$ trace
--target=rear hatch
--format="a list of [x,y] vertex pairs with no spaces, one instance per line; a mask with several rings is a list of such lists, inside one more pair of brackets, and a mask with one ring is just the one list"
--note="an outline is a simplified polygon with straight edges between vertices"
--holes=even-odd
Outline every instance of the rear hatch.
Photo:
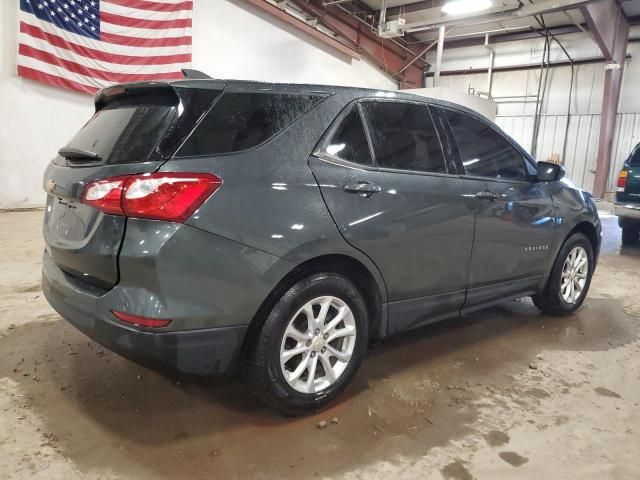
[[185,88],[166,84],[144,84],[119,86],[106,89],[96,97],[96,113],[59,153],[45,171],[43,185],[48,194],[44,225],[44,235],[47,253],[63,271],[93,285],[106,289],[118,282],[118,255],[126,227],[126,217],[106,214],[80,202],[86,185],[92,181],[116,176],[154,172],[172,155],[224,87],[221,81],[220,89]]

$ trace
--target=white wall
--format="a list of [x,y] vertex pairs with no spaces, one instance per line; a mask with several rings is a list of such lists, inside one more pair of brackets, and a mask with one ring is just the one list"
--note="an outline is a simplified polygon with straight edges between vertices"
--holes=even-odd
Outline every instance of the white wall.
[[[365,60],[352,60],[266,14],[244,5],[243,1],[213,0],[195,0],[193,16],[193,68],[202,70],[214,77],[282,82],[335,84],[396,90],[397,85],[376,67]],[[81,126],[93,112],[92,97],[51,87],[17,77],[16,72],[17,26],[18,0],[0,0],[0,208],[18,208],[44,205],[44,194],[41,187],[43,169],[55,153]]]

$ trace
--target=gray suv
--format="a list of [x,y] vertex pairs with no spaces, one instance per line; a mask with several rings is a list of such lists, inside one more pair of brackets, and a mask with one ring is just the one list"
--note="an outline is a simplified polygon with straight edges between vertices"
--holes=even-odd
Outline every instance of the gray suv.
[[530,296],[542,311],[556,315],[571,313],[581,305],[587,293],[601,244],[601,226],[592,197],[564,180],[561,166],[535,161],[493,124],[464,107],[402,93],[329,86],[272,84],[187,78],[176,82],[121,85],[105,89],[95,97],[95,114],[48,166],[43,179],[48,196],[44,226],[43,290],[50,304],[75,327],[108,348],[141,363],[194,374],[242,373],[257,396],[286,414],[295,415],[319,408],[337,397],[355,375],[371,341],[518,297]]

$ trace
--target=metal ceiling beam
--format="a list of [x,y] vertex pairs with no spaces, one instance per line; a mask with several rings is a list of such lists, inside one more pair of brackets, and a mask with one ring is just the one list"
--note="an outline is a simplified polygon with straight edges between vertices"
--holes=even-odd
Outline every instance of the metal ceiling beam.
[[330,8],[326,8],[321,0],[295,0],[295,4],[301,9],[317,18],[320,23],[339,35],[361,53],[398,81],[400,88],[420,88],[424,86],[424,69],[428,64],[424,59],[420,59],[410,64],[408,63],[421,52],[419,47],[407,47],[391,39],[381,39],[372,30],[372,26],[357,16],[349,14],[337,6]]
[[402,13],[411,13],[425,10],[431,8],[441,6],[443,2],[440,0],[421,0],[400,6],[387,8],[387,16],[390,17],[398,16]]
[[434,30],[443,25],[448,26],[466,26],[483,24],[504,21],[567,10],[585,5],[596,0],[543,0],[533,4],[527,4],[497,7],[487,10],[483,15],[478,12],[453,17],[441,15],[433,19],[407,23],[404,27],[404,31],[411,32],[430,30]]
[[320,31],[301,20],[288,13],[284,10],[264,0],[243,0],[247,3],[277,18],[283,22],[288,24],[302,31],[311,37],[319,41],[352,58],[360,59],[360,55],[357,50],[326,34]]
[[[490,43],[494,44],[533,39],[537,39],[544,35],[544,31],[540,29],[536,29],[532,27],[529,29],[503,33],[494,33],[490,35]],[[447,50],[455,48],[464,48],[484,45],[485,41],[484,36],[479,36],[473,37],[471,33],[467,38],[452,38],[447,40],[446,46]],[[581,32],[582,31],[578,26],[571,24],[552,27],[548,28],[549,32],[556,36]],[[425,40],[425,44],[432,40]]]

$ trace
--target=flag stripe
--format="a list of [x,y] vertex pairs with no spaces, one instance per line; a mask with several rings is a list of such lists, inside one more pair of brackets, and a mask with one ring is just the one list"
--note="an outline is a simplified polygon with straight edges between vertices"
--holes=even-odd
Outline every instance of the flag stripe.
[[192,1],[184,1],[177,3],[163,3],[151,1],[137,0],[101,0],[105,3],[115,4],[138,9],[165,12],[175,12],[185,10],[192,11],[193,3]]
[[44,32],[54,35],[60,36],[70,43],[74,43],[78,45],[85,45],[89,48],[100,50],[113,54],[120,55],[145,56],[152,57],[191,52],[190,44],[166,45],[161,44],[166,40],[169,44],[173,43],[170,39],[150,39],[155,43],[152,44],[136,37],[122,37],[116,38],[114,42],[109,41],[113,35],[104,33],[101,34],[102,41],[87,38],[70,32],[66,32],[59,29],[47,22],[39,22],[37,18],[31,14],[21,12],[20,20],[28,25],[35,26]]
[[101,36],[106,33],[127,36],[127,37],[148,38],[159,38],[172,37],[191,36],[191,28],[184,28],[166,29],[162,30],[127,27],[115,24],[111,24],[106,22],[101,22]]
[[192,42],[192,36],[153,38],[131,37],[105,32],[101,33],[101,34],[101,40],[108,43],[126,46],[137,47],[167,47],[184,46],[186,45],[191,46]]
[[[25,33],[28,37],[23,39],[23,44],[30,37],[45,40],[49,44],[55,47],[67,50],[74,53],[87,58],[116,64],[129,65],[146,65],[165,64],[186,63],[191,62],[191,54],[187,53],[186,54],[145,56],[124,55],[109,53],[80,45],[67,41],[61,37],[43,31],[37,27],[33,26],[21,21],[20,24],[20,32]],[[31,42],[27,42],[32,46],[36,46]]]
[[138,19],[158,21],[166,20],[183,19],[191,18],[191,11],[184,10],[173,12],[142,10],[133,7],[127,4],[115,4],[102,2],[101,7],[101,12],[105,12],[117,15],[130,17]]
[[160,30],[180,28],[191,28],[192,24],[191,18],[185,19],[167,20],[159,21],[138,19],[109,13],[103,11],[100,15],[101,22],[106,22],[112,24],[129,27],[144,29]]
[[65,69],[69,71],[98,79],[116,83],[125,83],[141,81],[164,80],[169,80],[182,78],[182,73],[178,71],[174,72],[167,72],[148,74],[126,74],[106,71],[94,68],[90,68],[72,61],[62,59],[50,53],[22,44],[19,47],[19,54],[25,56],[33,58]]
[[[50,44],[29,36],[24,36],[21,45],[26,46],[40,50],[56,56],[61,59],[75,62],[90,68],[94,68],[110,72],[119,73],[129,73],[136,74],[176,72],[184,68],[189,68],[189,62],[173,62],[161,65],[157,64],[130,64],[112,63],[107,59],[98,60],[81,55],[77,55],[70,51],[62,48],[58,48]],[[151,59],[145,58],[141,58],[147,62]]]
[[18,64],[18,74],[23,77],[42,82],[67,89],[76,90],[85,93],[93,94],[98,90],[96,87],[92,87],[64,78],[46,73],[27,67]]
[[57,76],[68,79],[86,86],[93,87],[97,89],[101,88],[104,84],[103,80],[98,80],[94,78],[75,73],[51,64],[26,56],[20,56],[19,61],[19,65],[46,73],[50,75]]

